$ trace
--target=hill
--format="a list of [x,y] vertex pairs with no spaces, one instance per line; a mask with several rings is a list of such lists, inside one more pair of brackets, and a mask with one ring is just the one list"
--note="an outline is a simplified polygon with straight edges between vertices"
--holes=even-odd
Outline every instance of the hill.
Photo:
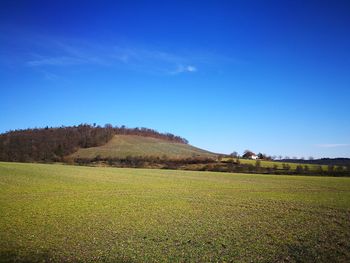
[[[73,153],[79,149],[100,146],[105,144],[112,139],[114,135],[134,135],[163,140],[172,143],[176,143],[177,147],[171,147],[176,153],[180,154],[187,151],[175,150],[175,148],[186,148],[191,149],[191,147],[181,147],[180,144],[187,145],[188,141],[182,137],[174,135],[170,133],[161,133],[155,130],[146,128],[128,128],[124,126],[118,127],[107,124],[103,127],[94,125],[85,124],[81,124],[77,126],[71,126],[51,127],[28,129],[10,131],[0,135],[0,161],[29,162],[48,162],[63,161],[65,157]],[[167,155],[167,151],[159,151]],[[193,150],[195,154],[199,151]]]
[[217,155],[210,152],[187,144],[166,140],[162,138],[157,138],[135,135],[114,135],[114,137],[107,143],[101,146],[80,149],[70,156],[74,158],[94,158],[98,156],[102,158],[106,158],[110,157],[115,158],[124,158],[128,156],[146,156],[161,157],[165,156],[169,158],[187,158],[198,157],[202,158],[209,157],[214,157]]

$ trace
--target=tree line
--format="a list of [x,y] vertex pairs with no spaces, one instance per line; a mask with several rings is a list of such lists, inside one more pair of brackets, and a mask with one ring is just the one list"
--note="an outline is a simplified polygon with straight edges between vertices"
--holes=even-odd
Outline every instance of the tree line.
[[68,158],[64,160],[70,164],[86,165],[91,166],[99,166],[101,165],[117,167],[144,168],[176,169],[181,170],[207,171],[224,172],[251,173],[285,175],[303,175],[326,176],[350,176],[350,166],[336,166],[328,165],[325,169],[321,166],[312,169],[307,165],[297,165],[294,169],[288,164],[282,164],[282,168],[276,164],[271,167],[263,167],[260,160],[258,160],[253,164],[241,163],[239,159],[234,160],[232,159],[224,161],[219,158],[200,158],[196,157],[190,158],[169,158],[165,155],[161,157],[157,156],[130,156],[119,158],[111,157],[107,158],[98,156],[94,158]]
[[69,126],[37,128],[10,131],[0,135],[0,161],[7,161],[30,162],[50,162],[63,161],[64,157],[73,153],[80,148],[84,148],[100,146],[108,142],[115,134],[128,135],[135,135],[151,137],[167,140],[172,142],[188,144],[187,140],[181,137],[168,133],[161,133],[155,130],[146,128],[128,128],[124,126],[119,127],[117,126],[113,127],[111,124],[107,124],[102,127],[88,124],[81,124],[77,126]]

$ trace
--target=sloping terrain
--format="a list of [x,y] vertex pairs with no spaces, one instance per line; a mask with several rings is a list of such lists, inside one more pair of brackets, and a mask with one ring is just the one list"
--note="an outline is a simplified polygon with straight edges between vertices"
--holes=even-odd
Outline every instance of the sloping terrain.
[[115,135],[107,144],[98,147],[82,148],[70,156],[77,158],[93,158],[97,156],[104,158],[110,157],[119,158],[130,156],[154,156],[159,157],[166,156],[169,158],[178,158],[201,157],[215,157],[215,154],[187,144],[172,142],[167,140],[150,137],[131,135]]

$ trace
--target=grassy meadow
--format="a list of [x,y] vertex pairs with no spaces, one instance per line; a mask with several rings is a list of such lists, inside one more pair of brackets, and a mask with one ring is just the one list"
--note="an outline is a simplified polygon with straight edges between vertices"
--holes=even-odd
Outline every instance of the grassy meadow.
[[[327,171],[328,167],[327,165],[322,165],[302,163],[293,163],[276,161],[260,160],[259,159],[261,167],[269,168],[273,168],[275,165],[277,169],[283,169],[283,165],[289,165],[291,170],[295,170],[298,165],[300,165],[304,167],[308,167],[311,171],[315,171],[319,169],[321,166],[322,170]],[[257,160],[238,158],[240,159],[235,158],[227,157],[222,159],[224,160],[222,161],[227,161],[231,160],[235,161],[239,160],[239,162],[243,164],[247,164],[256,165]]]
[[216,157],[216,154],[210,152],[187,144],[172,142],[162,139],[157,138],[133,135],[115,135],[109,142],[101,146],[96,147],[84,148],[79,149],[79,150],[71,155],[71,157],[78,158],[94,158],[97,156],[104,158],[110,157],[115,158],[124,158],[128,156],[152,156],[161,157],[165,155],[170,158],[178,158],[201,157]]
[[0,163],[0,262],[34,262],[38,261],[61,262],[224,262],[350,262],[350,178],[260,175],[145,169],[82,167],[56,164]]

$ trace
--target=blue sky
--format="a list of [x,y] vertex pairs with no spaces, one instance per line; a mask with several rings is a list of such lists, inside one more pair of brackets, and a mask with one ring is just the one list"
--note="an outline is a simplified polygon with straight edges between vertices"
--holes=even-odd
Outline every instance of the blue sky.
[[193,145],[217,152],[228,153],[248,149],[273,155],[305,157],[350,157],[350,1],[137,1],[23,1],[0,1],[0,132],[21,128],[68,125],[90,123],[148,127],[164,132],[170,132],[187,138]]

